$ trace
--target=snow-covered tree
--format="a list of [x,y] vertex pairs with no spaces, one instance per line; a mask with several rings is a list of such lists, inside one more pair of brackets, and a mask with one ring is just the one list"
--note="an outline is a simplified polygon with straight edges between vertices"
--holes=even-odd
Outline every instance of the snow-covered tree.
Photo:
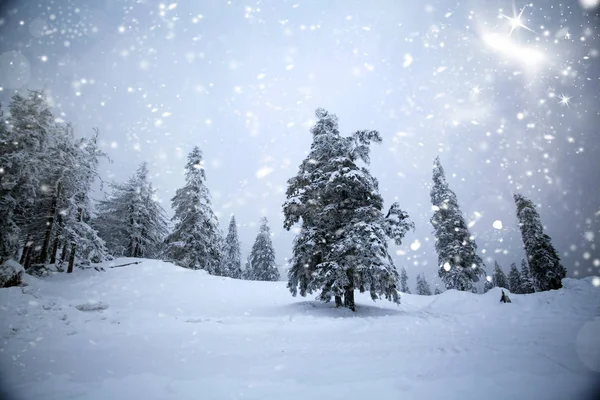
[[438,255],[439,276],[445,284],[447,289],[455,289],[463,291],[471,291],[474,283],[479,281],[479,276],[484,275],[483,262],[476,252],[477,247],[473,237],[470,233],[465,220],[459,207],[456,195],[449,187],[439,157],[436,157],[433,170],[433,184],[430,194],[434,210],[434,214],[431,220],[436,240],[435,245]]
[[485,281],[483,289],[484,293],[486,293],[494,287],[493,278],[491,277],[486,277],[486,281]]
[[515,263],[512,263],[511,266],[508,276],[508,280],[509,290],[513,293],[518,294],[520,293],[521,283],[521,276],[519,271]]
[[228,229],[228,233],[225,239],[223,251],[223,264],[222,268],[224,275],[233,278],[239,279],[242,277],[240,245],[239,241],[236,221],[234,216],[232,214]]
[[532,280],[526,260],[522,259],[521,261],[520,286],[519,293],[524,294],[534,293],[535,291],[533,284],[533,280]]
[[149,179],[149,171],[145,161],[138,168],[133,176],[125,183],[119,184],[115,183],[111,185],[112,191],[107,197],[99,202],[97,208],[97,218],[93,221],[101,236],[106,242],[112,254],[116,256],[139,257],[151,258],[157,256],[161,245],[168,233],[166,213],[155,198],[156,191]]
[[413,226],[405,212],[394,202],[387,214],[382,214],[383,200],[378,191],[378,183],[366,168],[358,165],[360,161],[369,164],[369,146],[371,142],[382,142],[378,131],[361,130],[348,137],[341,136],[338,129],[338,118],[324,109],[316,109],[317,122],[311,129],[313,140],[310,152],[299,168],[299,173],[288,181],[287,199],[283,207],[285,219],[284,226],[288,230],[297,223],[301,223],[300,233],[295,238],[291,267],[288,273],[288,287],[294,296],[299,292],[302,296],[317,291],[319,299],[326,302],[335,297],[336,305],[341,306],[343,294],[345,306],[355,311],[354,290],[369,291],[373,300],[382,297],[399,303],[399,275],[388,252],[387,239],[392,237],[399,246],[405,233]]
[[506,288],[504,289],[509,289],[509,285],[508,280],[504,272],[498,263],[495,261],[494,271],[493,278],[493,284],[495,287]]
[[432,295],[431,289],[430,286],[425,277],[424,274],[418,274],[416,280],[417,280],[416,289],[416,294],[421,295],[428,295],[426,296]]
[[259,232],[253,245],[248,261],[248,272],[247,279],[261,281],[275,281],[279,280],[279,272],[275,262],[275,252],[272,243],[270,230],[268,226],[267,218],[262,217]]
[[405,267],[401,268],[400,277],[400,291],[404,293],[409,294],[411,293],[408,284],[408,278],[407,273]]
[[434,290],[434,295],[438,295],[442,293],[442,292],[438,286],[436,284],[435,292]]
[[562,284],[561,280],[566,276],[566,270],[560,262],[560,257],[551,243],[551,239],[548,235],[544,234],[543,226],[539,215],[532,201],[519,194],[515,194],[514,199],[516,204],[517,214],[525,251],[535,291],[542,291],[562,288]]
[[186,165],[185,183],[184,187],[178,189],[172,200],[172,207],[174,211],[173,220],[175,224],[173,232],[169,235],[166,241],[167,245],[166,255],[183,267],[194,269],[204,269],[209,273],[215,275],[221,275],[221,241],[218,220],[211,207],[210,194],[207,186],[202,153],[197,146],[192,151],[188,156],[188,161]]

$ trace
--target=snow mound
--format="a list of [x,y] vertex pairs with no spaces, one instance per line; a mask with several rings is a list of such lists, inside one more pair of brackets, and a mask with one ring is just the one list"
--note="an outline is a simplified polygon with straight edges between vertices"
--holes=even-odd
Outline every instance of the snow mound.
[[[292,298],[284,282],[256,282],[216,277],[156,260],[136,260],[143,263],[112,269],[104,262],[105,272],[83,270],[40,278],[25,276],[28,286],[0,289],[0,368],[16,399],[112,398],[177,399],[273,399],[302,400],[314,398],[351,399],[372,397],[375,392],[380,399],[480,399],[483,392],[486,400],[586,398],[600,367],[599,319],[600,289],[594,286],[591,279],[564,279],[564,289],[524,295],[510,294],[512,304],[500,303],[500,288],[481,295],[450,290],[436,296],[403,295],[400,306],[384,301],[372,302],[368,294],[356,294],[357,313],[305,298]],[[120,258],[110,262],[116,266],[132,261]]]
[[0,265],[0,288],[15,286],[21,283],[24,272],[24,268],[17,261],[13,260],[8,260]]

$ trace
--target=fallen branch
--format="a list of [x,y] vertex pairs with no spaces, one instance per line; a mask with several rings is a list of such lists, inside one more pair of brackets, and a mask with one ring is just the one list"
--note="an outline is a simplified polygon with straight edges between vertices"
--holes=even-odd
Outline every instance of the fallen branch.
[[140,261],[135,261],[137,262],[133,262],[120,265],[112,266],[110,266],[110,268],[114,268],[127,266],[130,265],[139,264],[142,262]]

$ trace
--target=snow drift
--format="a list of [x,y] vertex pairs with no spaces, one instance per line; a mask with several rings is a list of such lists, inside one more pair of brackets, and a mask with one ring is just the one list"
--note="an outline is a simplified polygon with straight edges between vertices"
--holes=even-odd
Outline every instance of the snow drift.
[[[0,289],[0,313],[1,327],[0,369],[4,383],[16,399],[235,399],[358,399],[376,397],[380,399],[575,399],[586,395],[600,374],[599,314],[600,290],[588,280],[565,279],[562,290],[525,295],[509,294],[513,303],[501,305],[499,288],[482,295],[451,290],[436,296],[403,295],[399,306],[357,294],[357,313],[289,294],[284,282],[251,282],[211,276],[202,271],[187,270],[162,261],[144,260],[140,263],[113,269],[105,262],[106,272],[87,270],[41,278],[24,276],[26,286]],[[117,259],[112,265],[124,264],[134,259]]]

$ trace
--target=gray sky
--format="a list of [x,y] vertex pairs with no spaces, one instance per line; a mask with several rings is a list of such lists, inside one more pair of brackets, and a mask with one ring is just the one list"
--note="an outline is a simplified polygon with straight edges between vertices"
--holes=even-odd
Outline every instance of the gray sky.
[[114,162],[100,165],[104,180],[125,180],[142,161],[148,161],[162,204],[170,214],[170,198],[183,183],[184,158],[194,145],[200,146],[205,155],[208,186],[224,231],[231,213],[237,216],[244,258],[252,245],[261,215],[269,217],[279,264],[291,255],[292,233],[283,231],[281,209],[287,180],[295,174],[311,143],[309,129],[318,106],[338,114],[342,133],[348,134],[359,129],[378,129],[384,142],[372,148],[371,172],[377,177],[387,206],[397,200],[416,222],[416,231],[408,233],[401,248],[391,245],[397,267],[406,266],[412,287],[418,271],[437,282],[437,258],[433,245],[429,192],[433,158],[439,155],[466,219],[473,222],[472,232],[491,274],[494,258],[507,270],[511,262],[519,263],[523,253],[511,194],[517,190],[538,203],[541,217],[571,276],[600,274],[600,255],[596,243],[600,234],[600,155],[598,132],[600,117],[599,21],[596,9],[586,13],[580,2],[436,1],[379,0],[375,1],[324,0],[304,1],[178,1],[128,0],[4,1],[0,7],[0,100],[4,105],[16,89],[45,88],[52,100],[56,116],[74,123],[78,135],[88,135],[98,126],[103,146]]

